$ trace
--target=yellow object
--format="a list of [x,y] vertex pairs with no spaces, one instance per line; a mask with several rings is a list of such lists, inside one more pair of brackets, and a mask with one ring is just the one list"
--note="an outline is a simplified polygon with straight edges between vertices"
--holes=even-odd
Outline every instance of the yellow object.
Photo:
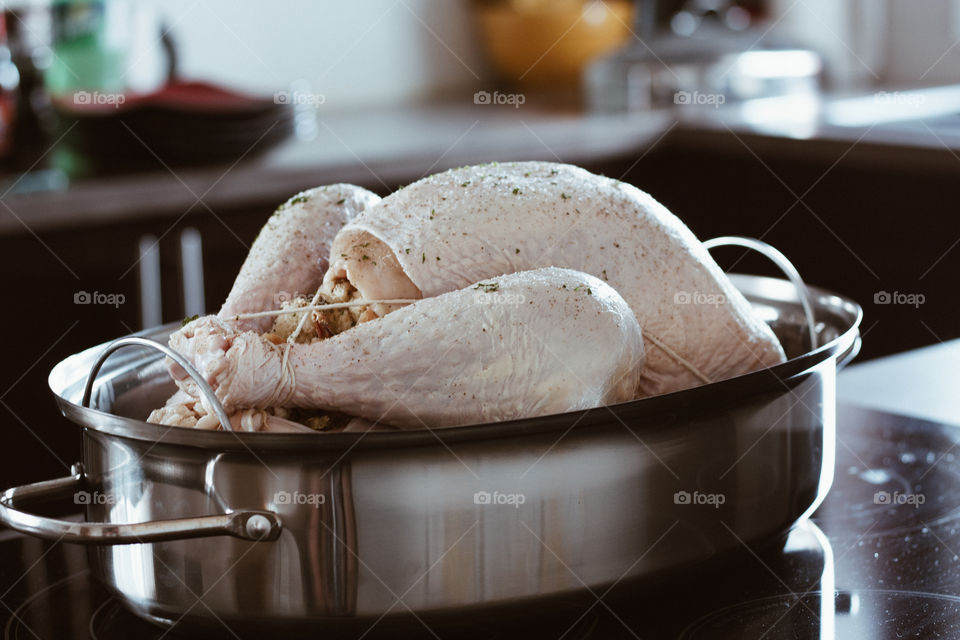
[[533,85],[555,82],[576,82],[587,62],[624,44],[631,37],[635,2],[631,0],[507,0],[501,3],[477,5],[475,9],[484,46],[495,67],[507,81]]

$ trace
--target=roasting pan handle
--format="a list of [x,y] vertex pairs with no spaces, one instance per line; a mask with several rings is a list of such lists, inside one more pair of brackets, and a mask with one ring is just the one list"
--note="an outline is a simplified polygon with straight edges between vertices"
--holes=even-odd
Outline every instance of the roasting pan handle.
[[108,357],[115,351],[126,346],[138,346],[151,348],[161,352],[182,367],[192,379],[219,421],[224,431],[233,431],[228,415],[212,389],[206,381],[189,361],[186,357],[170,348],[153,340],[139,337],[126,337],[114,341],[103,350],[91,370],[86,381],[82,402],[82,406],[88,408],[91,400],[93,385],[97,375]]
[[75,522],[33,515],[21,509],[19,502],[42,501],[73,496],[76,502],[84,482],[82,467],[78,464],[72,467],[70,476],[9,489],[0,494],[0,521],[15,530],[38,537],[72,543],[105,545],[147,543],[160,541],[226,535],[253,541],[277,540],[281,532],[282,525],[276,513],[254,509],[223,514],[125,524]]
[[768,243],[752,238],[736,236],[723,236],[704,241],[703,245],[708,251],[716,247],[725,246],[739,246],[759,252],[775,264],[787,277],[795,287],[806,319],[809,347],[811,351],[817,348],[817,337],[813,307],[810,301],[809,291],[796,268],[784,254]]

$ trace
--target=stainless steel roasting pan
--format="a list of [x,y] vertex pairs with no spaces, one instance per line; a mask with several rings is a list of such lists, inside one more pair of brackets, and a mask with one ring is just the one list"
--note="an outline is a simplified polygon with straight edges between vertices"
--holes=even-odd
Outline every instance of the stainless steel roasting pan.
[[[535,600],[573,598],[681,568],[781,534],[821,502],[832,483],[835,445],[835,374],[859,349],[860,306],[824,289],[809,288],[819,346],[810,350],[800,297],[788,280],[734,274],[732,281],[779,336],[790,360],[775,367],[677,393],[567,414],[430,431],[357,434],[277,434],[206,431],[149,424],[143,420],[174,391],[158,350],[123,348],[110,357],[93,382],[91,408],[82,407],[85,382],[104,345],[75,354],[55,366],[48,380],[63,414],[83,428],[82,462],[72,476],[6,491],[0,499],[0,518],[11,527],[42,537],[89,544],[93,570],[133,612],[152,621],[226,633],[225,629],[262,630],[276,637],[294,633],[359,634],[373,625],[453,619],[518,609]],[[34,516],[23,509],[30,499],[80,495],[86,511],[83,523]],[[164,344],[177,324],[137,334]]]

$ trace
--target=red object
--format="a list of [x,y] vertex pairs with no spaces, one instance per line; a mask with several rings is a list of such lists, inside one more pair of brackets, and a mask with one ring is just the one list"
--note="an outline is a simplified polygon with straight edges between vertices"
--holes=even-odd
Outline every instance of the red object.
[[71,95],[55,97],[53,101],[58,110],[82,114],[99,115],[106,112],[111,114],[146,107],[158,107],[166,109],[181,111],[216,113],[221,112],[240,112],[261,108],[266,104],[272,104],[274,98],[240,93],[207,83],[196,81],[175,81],[153,92],[140,94],[91,91],[78,91]]

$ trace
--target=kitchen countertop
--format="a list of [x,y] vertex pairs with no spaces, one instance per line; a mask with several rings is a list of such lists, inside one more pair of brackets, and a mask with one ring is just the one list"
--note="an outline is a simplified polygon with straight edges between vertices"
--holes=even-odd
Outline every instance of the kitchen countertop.
[[456,166],[509,159],[564,161],[585,164],[634,153],[651,145],[670,128],[670,115],[663,112],[594,117],[574,112],[559,113],[530,107],[519,112],[513,107],[477,105],[414,105],[336,113],[321,117],[317,137],[309,141],[292,139],[266,153],[236,164],[172,170],[78,181],[64,190],[23,194],[13,193],[0,197],[0,234],[22,233],[27,225],[34,232],[66,226],[93,224],[163,215],[178,216],[200,200],[214,210],[254,202],[282,202],[298,191],[323,183],[352,182],[387,191],[414,177]]
[[960,339],[906,352],[850,366],[838,375],[837,400],[846,403],[952,425],[960,426]]
[[880,87],[855,93],[829,94],[820,98],[793,96],[758,99],[717,109],[706,106],[686,107],[679,110],[680,126],[676,127],[670,138],[670,143],[691,147],[717,146],[743,151],[746,144],[753,153],[766,153],[772,150],[811,158],[818,157],[830,164],[842,158],[845,164],[858,163],[870,166],[928,171],[955,172],[960,158],[960,86],[942,86],[906,90]]
[[585,164],[644,154],[655,146],[667,144],[701,149],[718,145],[743,152],[764,153],[772,150],[835,162],[840,153],[845,161],[954,172],[960,157],[960,87],[953,86],[913,92],[893,90],[827,97],[821,100],[772,98],[714,108],[686,106],[632,114],[584,114],[573,109],[562,110],[533,99],[519,109],[506,105],[477,105],[470,103],[410,104],[320,115],[317,137],[310,141],[294,139],[266,153],[238,163],[77,181],[62,190],[22,193],[18,183],[0,195],[0,234],[15,234],[157,216],[179,216],[192,205],[225,208],[252,202],[279,202],[309,186],[337,181],[356,182],[389,191],[406,180],[453,166],[505,159],[557,160]]

